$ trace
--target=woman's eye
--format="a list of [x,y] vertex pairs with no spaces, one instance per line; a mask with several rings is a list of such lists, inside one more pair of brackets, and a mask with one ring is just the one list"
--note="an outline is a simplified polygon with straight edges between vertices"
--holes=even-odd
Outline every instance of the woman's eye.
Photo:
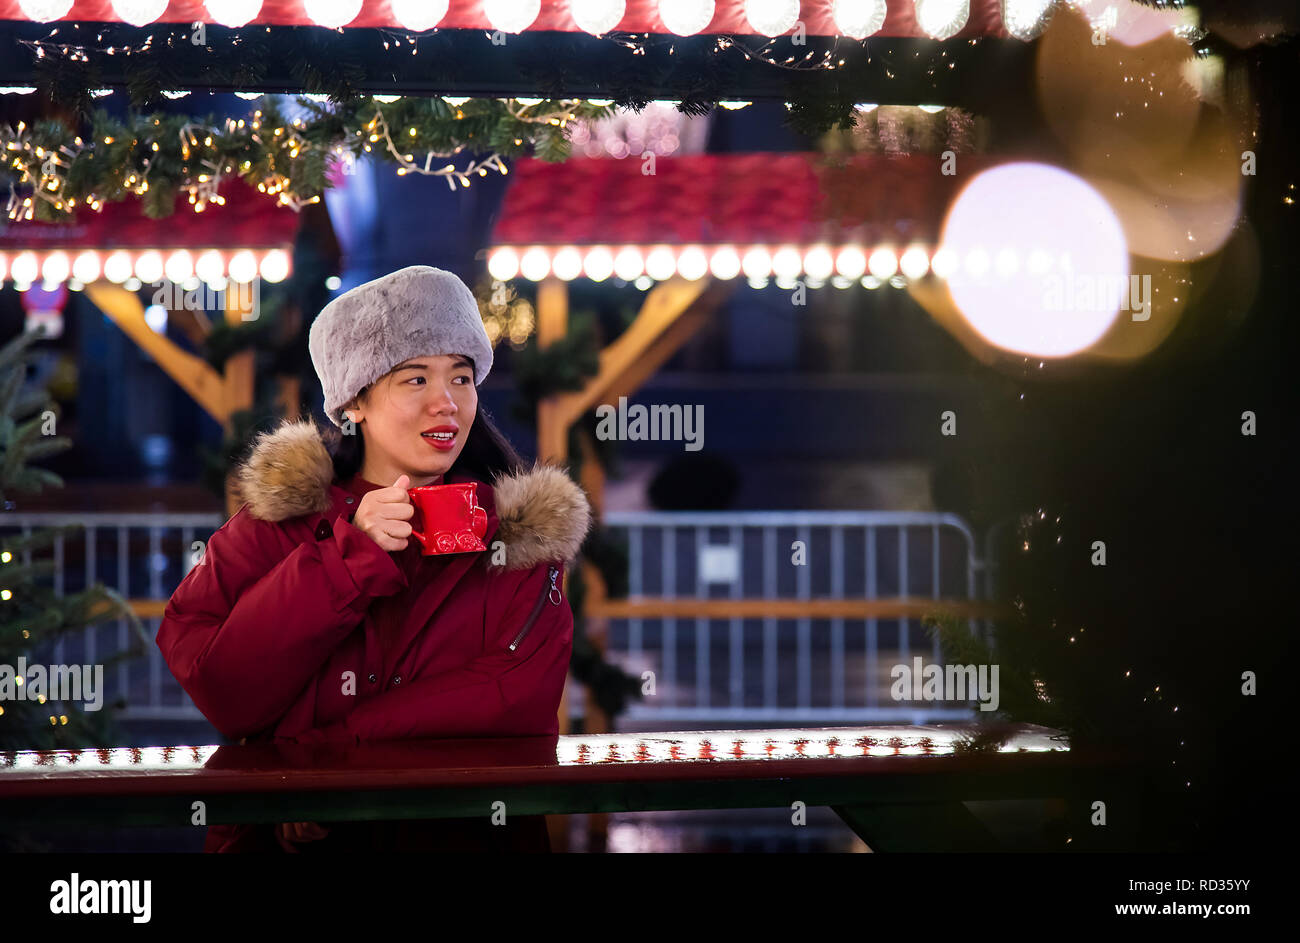
[[[462,375],[453,378],[453,382],[460,381],[461,385],[472,384],[472,377],[468,375]],[[415,376],[404,382],[411,383],[418,383],[420,385],[425,385],[427,381],[425,377],[421,376]]]

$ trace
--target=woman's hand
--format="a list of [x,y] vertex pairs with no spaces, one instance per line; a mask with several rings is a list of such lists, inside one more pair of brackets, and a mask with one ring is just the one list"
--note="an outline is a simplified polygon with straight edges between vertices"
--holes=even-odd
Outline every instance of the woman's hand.
[[305,842],[323,839],[328,835],[328,829],[316,823],[308,822],[299,822],[295,823],[281,823],[276,825],[277,839],[283,844],[287,842]]
[[388,551],[400,551],[407,547],[413,528],[407,521],[415,512],[407,490],[410,478],[403,473],[391,486],[370,491],[363,496],[352,521],[353,525],[364,532],[382,548]]

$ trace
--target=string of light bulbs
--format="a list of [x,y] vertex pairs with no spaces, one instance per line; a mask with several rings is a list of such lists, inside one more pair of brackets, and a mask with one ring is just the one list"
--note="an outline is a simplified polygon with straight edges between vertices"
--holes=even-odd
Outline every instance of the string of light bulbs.
[[[268,4],[258,0],[111,0],[111,10],[120,22],[143,28],[162,19],[212,23],[231,28],[267,23],[279,25],[311,24],[328,29],[343,29],[361,20],[369,26],[386,25],[421,33],[432,29],[483,26],[512,35],[535,29],[581,31],[599,37],[617,30],[667,32],[683,37],[703,33],[712,26],[720,32],[749,32],[770,37],[782,36],[812,21],[829,24],[839,36],[861,40],[880,32],[892,11],[895,23],[913,24],[916,32],[942,41],[965,29],[971,17],[970,0],[721,0],[658,0],[650,7],[630,10],[626,0],[485,0],[473,7],[444,0],[389,0],[385,3],[361,0],[296,0],[292,3]],[[1000,21],[981,25],[991,32],[1001,30],[1018,39],[1034,39],[1065,0],[999,0]],[[9,0],[8,6],[32,22],[52,23],[73,15],[76,0]]]

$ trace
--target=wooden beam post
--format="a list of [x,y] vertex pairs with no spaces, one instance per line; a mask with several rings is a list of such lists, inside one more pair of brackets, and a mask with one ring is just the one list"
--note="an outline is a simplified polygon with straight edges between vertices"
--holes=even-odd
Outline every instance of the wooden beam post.
[[581,391],[560,395],[560,417],[567,427],[596,406],[632,392],[667,361],[708,319],[735,287],[731,281],[703,279],[692,281],[674,277],[651,290],[633,323],[599,354],[600,371]]
[[[567,284],[561,279],[551,277],[539,282],[537,312],[537,343],[540,350],[565,337],[568,329],[568,301]],[[539,403],[537,420],[538,434],[538,456],[542,461],[564,463],[568,456],[567,441],[568,423],[563,422],[559,407],[560,395],[543,398]]]
[[[224,427],[227,434],[233,430],[233,414],[238,411],[249,409],[253,406],[255,383],[255,350],[247,349],[231,355],[225,362],[223,389],[224,404],[227,418]],[[225,293],[226,303],[225,317],[228,323],[237,325],[245,322],[245,314],[257,314],[244,300],[231,283]],[[227,516],[233,516],[238,510],[241,502],[233,487],[233,475],[228,475],[226,490]],[[254,293],[250,305],[257,305],[257,294]],[[252,285],[257,289],[257,282]]]
[[151,328],[145,320],[144,307],[137,294],[107,281],[99,281],[85,286],[86,294],[97,307],[112,320],[176,382],[213,418],[224,425],[228,421],[223,378],[202,359],[181,349],[171,341]]
[[297,377],[281,377],[278,381],[278,390],[277,401],[281,408],[285,419],[296,420],[301,416],[301,380]]

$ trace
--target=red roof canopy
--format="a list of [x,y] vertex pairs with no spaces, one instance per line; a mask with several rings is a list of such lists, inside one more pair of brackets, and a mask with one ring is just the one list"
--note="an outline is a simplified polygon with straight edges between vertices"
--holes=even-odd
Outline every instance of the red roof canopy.
[[557,165],[530,158],[517,161],[492,240],[493,245],[622,245],[871,243],[898,240],[936,242],[948,204],[972,171],[996,163],[992,158],[962,155],[962,176],[942,176],[937,155],[853,155],[838,165],[819,153],[764,153],[659,156],[653,175],[643,174],[641,159],[573,159]]
[[0,213],[0,251],[84,248],[101,249],[124,248],[241,248],[286,247],[292,244],[300,223],[300,214],[237,180],[222,188],[225,205],[209,203],[203,212],[196,214],[185,195],[178,196],[173,214],[158,220],[144,216],[140,199],[132,197],[117,203],[105,203],[99,213],[83,205],[65,222],[12,221]]
[[[970,0],[969,20],[955,38],[974,36],[1007,36],[1002,20],[999,0]],[[627,0],[625,13],[617,28],[625,32],[669,33],[659,18],[657,0]],[[754,35],[756,31],[746,20],[742,0],[717,0],[714,18],[701,33]],[[301,0],[264,0],[259,14],[250,22],[269,25],[313,25]],[[437,26],[443,29],[492,29],[483,11],[483,0],[450,0],[449,10]],[[888,14],[877,36],[924,37],[916,22],[913,0],[888,0]],[[802,0],[800,16],[808,35],[838,35],[829,0]],[[528,29],[573,32],[581,31],[570,16],[568,0],[542,0],[540,14]],[[202,0],[172,0],[157,21],[177,23],[216,22]],[[121,22],[110,0],[75,0],[67,16],[61,18],[68,21]],[[360,11],[347,27],[402,27],[392,13],[388,0],[365,0]],[[27,20],[17,0],[0,0],[0,20]]]

